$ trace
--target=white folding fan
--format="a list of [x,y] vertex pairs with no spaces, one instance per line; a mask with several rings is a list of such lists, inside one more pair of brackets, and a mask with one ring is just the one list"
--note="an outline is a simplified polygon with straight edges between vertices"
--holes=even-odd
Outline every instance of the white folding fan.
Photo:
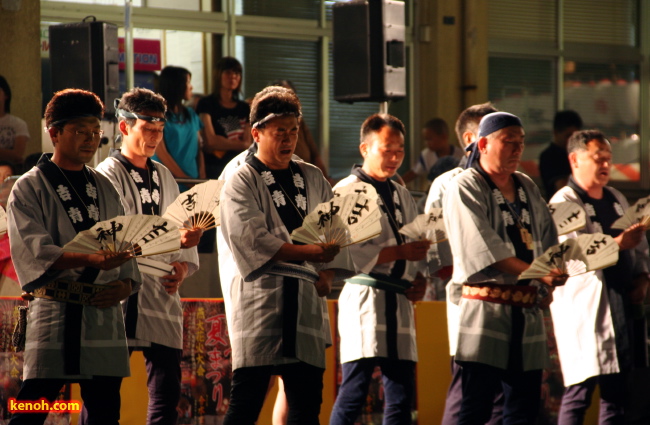
[[378,195],[375,188],[371,184],[363,182],[357,182],[351,184],[334,188],[334,197],[340,197],[345,196],[349,194],[359,193],[363,194],[369,198],[376,201],[378,199]]
[[129,252],[138,257],[150,256],[179,250],[181,245],[179,228],[168,219],[158,216],[137,214],[126,216],[118,216],[112,219],[96,223],[92,228],[81,232],[71,241],[62,248],[65,252],[94,253],[98,251],[116,252]]
[[586,214],[583,208],[578,204],[573,202],[565,201],[566,202],[552,203],[548,205],[557,229],[558,235],[562,235],[582,229],[586,226]]
[[405,225],[401,228],[399,232],[413,239],[420,240],[426,239],[434,243],[438,243],[447,240],[446,232],[443,217],[443,212],[442,208],[431,208],[429,213],[418,215],[412,222]]
[[650,227],[650,196],[639,199],[633,206],[632,206],[627,209],[624,215],[614,222],[611,227],[613,229],[625,229],[634,224],[639,223],[646,227]]
[[0,206],[0,236],[4,235],[7,231],[7,216],[6,212],[2,206]]
[[164,262],[153,260],[149,258],[138,258],[137,261],[138,267],[140,272],[152,275],[157,277],[161,277],[172,274],[174,270],[174,266],[171,265]]
[[220,225],[220,194],[225,181],[221,180],[208,180],[206,182],[196,185],[178,196],[174,203],[168,206],[163,217],[169,218],[180,227],[192,229],[200,228],[204,230],[208,230]]
[[616,263],[618,259],[619,247],[611,236],[599,233],[583,234],[575,238],[571,238],[550,248],[542,255],[534,260],[530,267],[520,275],[519,279],[529,279],[540,278],[550,275],[552,271],[559,270],[562,275],[570,277],[583,273],[608,267]]
[[343,247],[371,239],[379,235],[382,230],[380,221],[382,214],[375,199],[370,198],[363,193],[353,192],[343,196],[336,196],[329,202],[318,204],[316,208],[306,216],[301,227],[294,230],[291,235],[293,240],[309,244],[320,243],[336,245]]

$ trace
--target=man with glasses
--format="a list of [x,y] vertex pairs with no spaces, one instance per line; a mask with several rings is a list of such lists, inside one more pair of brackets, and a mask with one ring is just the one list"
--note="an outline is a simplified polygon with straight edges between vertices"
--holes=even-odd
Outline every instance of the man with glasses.
[[[85,164],[93,159],[101,138],[100,122],[103,112],[103,104],[95,94],[83,90],[67,89],[56,93],[47,106],[45,114],[46,129],[54,145],[54,153],[43,155],[37,165],[19,179],[14,186],[8,202],[8,225],[12,257],[22,289],[35,297],[29,304],[24,360],[23,383],[17,401],[37,401],[43,397],[51,403],[56,399],[62,386],[68,382],[78,382],[91,424],[118,424],[120,412],[120,388],[122,377],[129,376],[128,352],[120,303],[139,287],[140,276],[131,254],[87,254],[63,252],[62,247],[82,231],[90,228],[96,223],[124,213],[119,195],[108,180]],[[16,413],[11,419],[11,424],[43,424],[48,413]],[[86,290],[96,295],[87,297]]]
[[645,236],[646,228],[638,223],[623,230],[612,228],[613,222],[623,215],[628,207],[627,199],[617,190],[608,185],[612,163],[611,144],[599,130],[575,131],[568,141],[568,158],[572,172],[567,184],[554,195],[550,202],[574,202],[583,207],[587,215],[587,225],[585,229],[565,235],[561,238],[576,238],[579,234],[600,232],[612,236],[620,247],[618,263],[601,270],[585,273],[569,278],[566,285],[555,290],[551,310],[565,389],[558,419],[560,425],[582,424],[597,383],[600,389],[600,424],[623,423],[625,418],[624,408],[627,400],[626,383],[629,373],[637,365],[645,365],[647,348],[644,328],[643,305],[648,285],[648,246]]
[[[181,394],[181,373],[183,313],[178,290],[184,279],[199,268],[198,254],[195,247],[199,241],[203,230],[181,229],[182,250],[148,258],[173,266],[173,272],[161,277],[142,273],[143,284],[139,291],[128,298],[123,304],[128,342],[131,351],[141,350],[145,358],[148,380],[149,399],[147,424],[176,424],[178,414],[176,408]],[[122,136],[121,150],[112,150],[107,158],[96,169],[111,181],[120,194],[127,214],[163,215],[167,207],[175,201],[179,194],[179,190],[172,174],[164,165],[151,159],[158,145],[162,141],[165,122],[166,103],[163,97],[147,89],[135,88],[124,94],[116,105],[119,130]]]

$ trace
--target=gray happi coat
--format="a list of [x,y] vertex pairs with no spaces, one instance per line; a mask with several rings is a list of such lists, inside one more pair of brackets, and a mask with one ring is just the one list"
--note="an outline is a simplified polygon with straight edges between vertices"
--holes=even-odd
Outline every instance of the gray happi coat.
[[[89,379],[94,375],[117,376],[129,376],[129,360],[122,313],[119,305],[104,309],[84,305],[82,323],[80,365],[81,375],[65,375],[63,365],[63,337],[66,303],[38,298],[30,302],[25,346],[23,379],[44,378]],[[49,268],[63,253],[61,247],[74,238],[77,234],[55,191],[40,170],[35,166],[15,183],[8,202],[8,225],[12,259],[23,290],[31,291],[56,279],[78,280],[84,268],[55,271]],[[101,222],[124,213],[118,194],[107,179],[90,168],[98,189],[98,204]],[[117,268],[100,272],[94,283],[104,284],[112,281],[131,278],[136,291],[141,279],[134,259]]]
[[[490,266],[494,263],[515,256],[515,249],[508,237],[501,211],[489,185],[476,169],[468,169],[452,180],[444,197],[444,218],[453,255],[453,269],[452,281],[457,284],[468,283],[517,284],[517,276],[500,272]],[[456,360],[478,362],[505,369],[507,365],[512,323],[510,306],[486,301],[461,298],[460,303],[460,322]],[[556,228],[547,206],[534,182],[524,174],[516,172],[517,177],[527,193],[534,247],[533,256],[538,257],[548,248],[558,243]],[[548,362],[546,338],[542,312],[537,308],[523,308],[525,323],[523,339],[523,360],[524,370],[542,369]],[[541,284],[533,280],[534,285]]]
[[[565,386],[574,385],[584,381],[590,377],[620,372],[612,313],[603,270],[598,270],[585,273],[569,278],[564,286],[556,288],[553,294],[553,301],[550,305],[561,367]],[[648,243],[644,237],[640,244],[634,249],[630,250],[634,264],[633,276],[648,272]],[[553,195],[551,202],[577,202],[584,210],[585,206],[580,197],[572,188],[565,186]],[[602,232],[602,228],[596,229],[588,214],[586,228],[560,237],[560,239],[575,238],[584,233]],[[624,196],[614,188],[607,187],[618,201],[623,211],[629,206]]]
[[[265,274],[272,263],[271,259],[284,243],[293,243],[277,211],[266,185],[257,171],[245,162],[226,182],[221,195],[221,230],[226,246],[219,245],[220,255],[226,250],[232,261],[230,265],[220,262],[220,273],[224,273],[224,267],[231,268],[227,272],[229,284],[223,288],[232,354],[233,368],[291,363],[298,360],[325,369],[325,349],[331,338],[326,300],[318,296],[312,281],[301,279],[299,289],[298,321],[296,343],[296,358],[282,358],[282,347],[283,277]],[[311,211],[320,203],[328,201],[332,196],[331,188],[319,169],[309,164],[299,161],[295,163],[302,169],[307,195],[307,210]],[[353,267],[347,249],[342,249],[332,263],[311,265],[322,269],[336,269],[336,281],[352,275]]]
[[[339,297],[338,329],[341,337],[340,346],[340,362],[350,362],[361,358],[388,357],[386,342],[385,291],[360,284],[346,283]],[[368,241],[350,246],[350,250],[357,272],[362,273],[374,272],[389,275],[395,263],[376,264],[380,251],[385,247],[398,245],[387,215],[381,213],[382,234]],[[404,294],[397,294],[397,346],[399,359],[417,361],[417,351],[415,334],[413,306]],[[404,224],[411,222],[418,214],[416,205],[408,190],[399,185],[394,185],[401,204]],[[426,261],[415,262],[407,261],[403,279],[413,281],[418,271],[425,272]],[[336,184],[337,188],[360,182],[357,176],[351,175]]]
[[[128,339],[129,346],[146,347],[154,343],[182,350],[183,315],[179,292],[169,295],[165,290],[158,277],[143,273],[142,277],[143,283],[138,295],[138,312],[135,339]],[[119,160],[114,157],[109,157],[97,166],[97,170],[108,178],[118,191],[122,199],[126,215],[137,214],[143,214],[141,198],[136,185],[132,178]],[[159,177],[161,190],[159,208],[161,215],[165,212],[166,208],[175,201],[179,194],[179,189],[170,171],[163,165],[156,161],[152,161]],[[175,261],[187,263],[189,277],[200,267],[196,248],[189,248],[170,253],[147,257],[155,260],[169,264]],[[124,311],[126,308],[126,299],[122,303]]]

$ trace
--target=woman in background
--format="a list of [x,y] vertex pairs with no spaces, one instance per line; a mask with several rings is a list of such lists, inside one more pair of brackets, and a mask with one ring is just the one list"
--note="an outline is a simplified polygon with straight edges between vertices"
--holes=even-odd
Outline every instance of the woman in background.
[[29,133],[25,121],[15,116],[10,114],[10,107],[12,96],[11,89],[6,79],[0,75],[0,158],[15,165],[23,164],[23,157],[27,143],[29,139]]
[[[184,106],[184,101],[190,100],[192,96],[191,74],[186,68],[171,66],[167,66],[161,72],[159,82],[159,92],[165,99],[167,103],[166,123],[164,129],[164,139],[158,146],[154,158],[164,164],[171,172],[175,178],[205,179],[205,168],[202,151],[200,147],[200,130],[204,127],[195,111]],[[179,188],[183,191],[188,188],[181,184]]]
[[216,63],[214,93],[201,99],[197,106],[197,112],[204,126],[202,133],[203,139],[203,150],[205,154],[206,174],[208,178],[218,178],[226,164],[239,153],[248,148],[251,143],[250,126],[248,122],[250,109],[249,105],[239,99],[242,80],[242,65],[238,60],[232,57],[223,57]]

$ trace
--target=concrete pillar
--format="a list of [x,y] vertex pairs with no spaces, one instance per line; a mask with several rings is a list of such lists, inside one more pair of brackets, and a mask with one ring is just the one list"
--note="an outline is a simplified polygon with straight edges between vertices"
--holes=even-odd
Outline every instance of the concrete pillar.
[[422,0],[415,2],[414,44],[416,60],[416,123],[419,127],[430,118],[437,117],[445,119],[452,130],[451,141],[455,140],[453,129],[458,114],[470,105],[487,101],[488,63],[488,49],[487,30],[488,26],[487,7],[487,0]]
[[41,151],[41,70],[40,47],[40,2],[36,0],[0,0],[0,74],[6,78],[12,91],[11,113],[25,120],[29,128],[30,138],[26,148],[25,155]]

